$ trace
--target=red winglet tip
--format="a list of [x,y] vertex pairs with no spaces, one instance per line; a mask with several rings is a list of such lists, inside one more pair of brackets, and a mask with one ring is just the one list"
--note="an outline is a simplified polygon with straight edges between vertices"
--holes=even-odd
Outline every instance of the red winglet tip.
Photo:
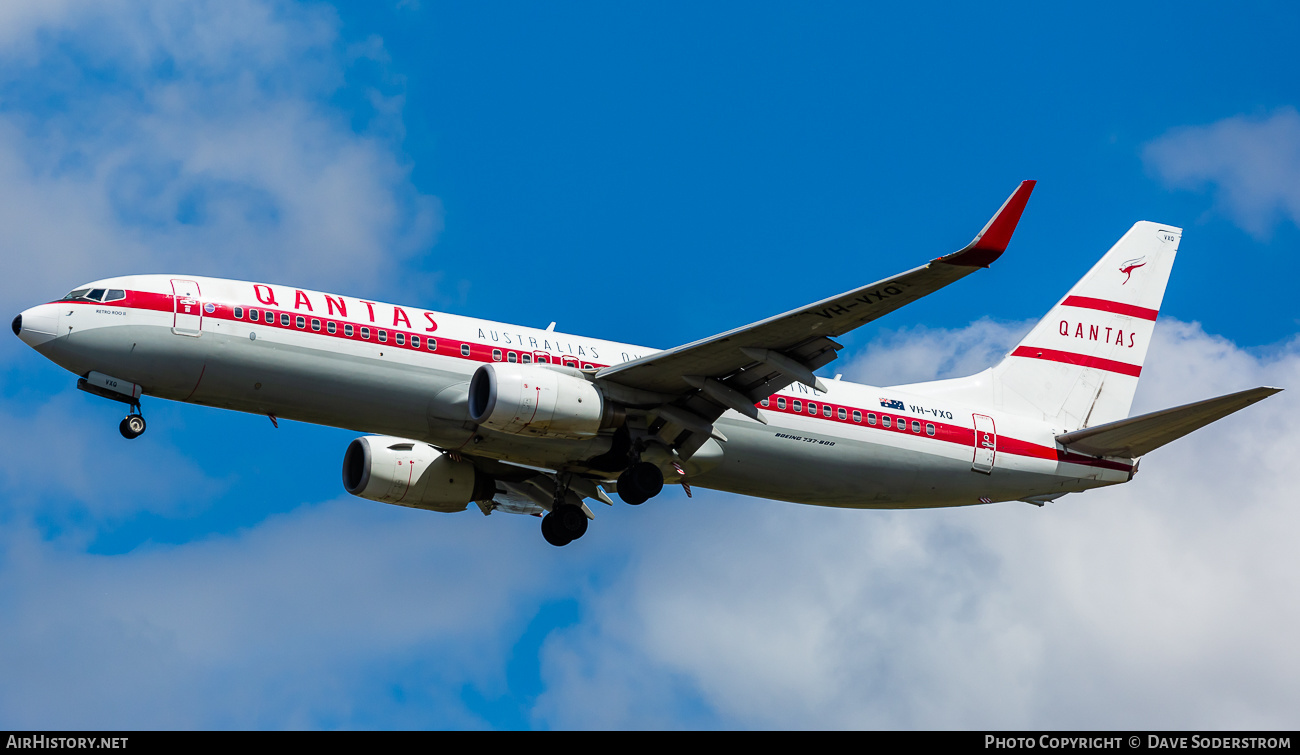
[[1027,180],[1022,182],[1018,188],[1008,199],[970,246],[976,248],[1001,253],[1005,250],[1015,230],[1036,184],[1035,180]]
[[992,262],[997,260],[1005,250],[1016,228],[1030,196],[1036,184],[1036,180],[1024,180],[983,229],[967,247],[958,252],[941,259],[951,264],[982,267],[989,267]]

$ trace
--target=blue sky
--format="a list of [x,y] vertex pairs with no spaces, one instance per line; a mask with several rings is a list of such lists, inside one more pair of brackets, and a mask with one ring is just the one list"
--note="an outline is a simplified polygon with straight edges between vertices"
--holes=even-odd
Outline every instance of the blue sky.
[[[1186,228],[1135,409],[1140,412],[1263,384],[1300,385],[1300,322],[1288,263],[1300,240],[1300,97],[1291,42],[1300,11],[1282,4],[1094,4],[1074,12],[1029,4],[989,8],[567,3],[560,7],[437,3],[143,2],[128,6],[21,0],[0,7],[0,214],[6,267],[0,298],[14,313],[97,277],[138,272],[178,272],[283,282],[660,347],[687,342],[910,268],[964,245],[1021,179],[1040,181],[1009,251],[995,267],[855,333],[829,373],[884,384],[975,372],[994,362],[1135,220],[1150,219]],[[116,435],[120,408],[75,391],[73,378],[14,339],[0,341],[0,476],[0,724],[13,728],[1296,728],[1300,664],[1290,633],[1300,617],[1300,561],[1286,535],[1300,525],[1290,473],[1300,428],[1293,390],[1150,456],[1134,484],[1065,499],[1042,510],[1018,504],[922,512],[840,512],[704,492],[600,511],[587,538],[561,550],[545,545],[531,518],[409,511],[345,496],[337,472],[352,432],[151,401],[149,433],[130,443]]]

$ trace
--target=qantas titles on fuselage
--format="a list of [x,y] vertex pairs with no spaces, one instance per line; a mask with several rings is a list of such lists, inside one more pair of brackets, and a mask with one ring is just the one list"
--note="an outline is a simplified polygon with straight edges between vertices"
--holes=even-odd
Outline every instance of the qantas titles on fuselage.
[[366,431],[346,449],[342,473],[345,490],[363,498],[438,511],[461,511],[474,502],[482,510],[543,515],[542,534],[556,546],[582,537],[592,516],[587,499],[611,503],[606,487],[632,505],[654,498],[666,482],[817,505],[869,508],[952,506],[1021,499],[1039,506],[1066,494],[1131,480],[1136,457],[1277,391],[1266,387],[1126,420],[1181,235],[1177,228],[1139,221],[997,366],[971,377],[884,388],[820,379],[813,373],[837,358],[838,337],[993,263],[1005,249],[1034,184],[1024,182],[969,246],[919,268],[744,327],[665,351],[278,285],[207,278],[132,276],[97,282],[15,317],[13,331],[39,352],[80,376],[78,388],[131,405],[120,432],[130,439],[145,431],[140,399],[147,395]]
[[[571,356],[578,360],[600,360],[599,348],[593,344],[574,343],[570,341],[560,341],[553,335],[540,337],[502,330],[478,327],[477,339],[483,343],[493,342],[513,347],[518,350],[541,351],[558,356]],[[411,317],[403,307],[356,299],[352,309],[355,314],[360,308],[357,304],[364,305],[368,324],[379,324],[375,307],[391,310],[391,329],[402,328],[430,333],[437,332],[438,325],[433,312],[422,309],[416,318],[419,328],[413,327]],[[322,316],[359,320],[348,317],[348,297],[293,289],[293,312],[316,314],[319,305]],[[257,302],[265,307],[282,309],[275,287],[265,284],[250,284]],[[642,355],[622,352],[620,361],[629,361]],[[317,304],[313,304],[313,294],[318,297]],[[594,361],[587,366],[596,366]]]

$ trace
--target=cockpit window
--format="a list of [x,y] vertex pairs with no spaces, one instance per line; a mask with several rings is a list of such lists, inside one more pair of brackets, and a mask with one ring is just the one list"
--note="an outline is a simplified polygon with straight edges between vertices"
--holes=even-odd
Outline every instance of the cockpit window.
[[125,291],[118,289],[109,290],[103,289],[77,289],[68,293],[62,300],[67,301],[85,300],[99,302],[117,301],[125,298]]

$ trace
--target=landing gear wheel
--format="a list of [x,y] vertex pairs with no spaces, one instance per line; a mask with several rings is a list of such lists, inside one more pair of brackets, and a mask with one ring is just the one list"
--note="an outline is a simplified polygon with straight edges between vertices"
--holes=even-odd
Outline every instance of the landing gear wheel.
[[662,491],[664,480],[662,472],[653,464],[646,462],[638,462],[630,467],[621,474],[617,483],[617,491],[621,499],[631,505],[638,505],[656,496]]
[[574,540],[582,537],[587,530],[589,522],[585,512],[579,506],[567,505],[559,506],[555,513],[558,517],[559,529]]
[[143,433],[147,427],[143,416],[136,414],[131,414],[124,418],[119,425],[120,432],[123,437],[129,439],[134,439]]
[[542,519],[541,528],[544,539],[553,546],[560,547],[566,545],[575,538],[570,537],[556,515],[553,513],[548,513]]

